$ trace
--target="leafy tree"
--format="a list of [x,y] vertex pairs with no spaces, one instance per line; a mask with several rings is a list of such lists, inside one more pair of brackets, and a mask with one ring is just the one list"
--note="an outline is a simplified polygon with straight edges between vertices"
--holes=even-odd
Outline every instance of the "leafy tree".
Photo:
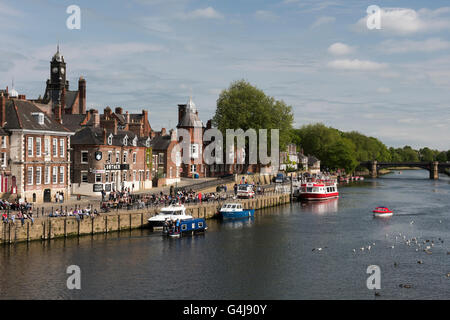
[[427,147],[426,147],[419,150],[420,158],[421,161],[429,162],[434,160],[434,154],[433,150],[432,150]]
[[[268,129],[268,150],[270,150],[270,129],[279,129],[279,136],[280,150],[285,149],[292,139],[292,128],[293,118],[292,107],[287,105],[283,100],[276,100],[272,97],[268,96],[261,90],[244,80],[240,80],[231,83],[228,89],[222,91],[217,101],[217,107],[212,122],[225,136],[226,129],[242,129],[245,131],[249,129],[255,129],[257,133],[259,129]],[[247,157],[249,152],[246,152]]]
[[444,151],[440,152],[436,157],[436,160],[440,162],[446,162],[448,160],[447,153]]

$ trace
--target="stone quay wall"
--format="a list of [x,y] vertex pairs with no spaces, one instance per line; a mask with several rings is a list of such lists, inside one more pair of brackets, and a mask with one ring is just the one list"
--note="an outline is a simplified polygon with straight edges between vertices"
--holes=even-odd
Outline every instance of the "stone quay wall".
[[[87,235],[148,227],[148,219],[157,213],[160,208],[156,207],[126,211],[119,211],[111,213],[104,213],[93,218],[85,216],[83,220],[75,217],[46,217],[36,218],[33,224],[30,219],[26,219],[23,225],[19,219],[15,219],[15,223],[0,223],[0,244],[12,244],[18,242],[40,240]],[[277,194],[273,194],[258,196],[253,199],[242,199],[237,201],[242,202],[244,209],[253,209],[257,210],[270,207],[282,205],[290,202],[290,194]],[[223,202],[206,203],[191,205],[186,205],[186,213],[191,215],[195,218],[202,218],[209,219],[215,217]]]

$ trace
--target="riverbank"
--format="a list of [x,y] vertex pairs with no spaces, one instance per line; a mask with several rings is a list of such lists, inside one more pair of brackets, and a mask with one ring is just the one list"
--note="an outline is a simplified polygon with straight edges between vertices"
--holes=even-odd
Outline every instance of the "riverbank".
[[[82,219],[78,219],[75,217],[46,217],[36,218],[33,222],[27,219],[23,225],[20,220],[16,220],[15,223],[9,222],[0,224],[0,233],[1,235],[0,244],[9,244],[20,242],[72,237],[125,230],[129,230],[148,227],[148,219],[157,213],[160,208],[156,207],[151,207],[140,209],[119,211],[112,213],[107,213],[94,217],[89,217]],[[253,199],[245,199],[239,200],[245,209],[252,208],[256,210],[282,205],[290,202],[290,194],[285,194],[271,193],[271,194],[259,196]],[[186,205],[186,213],[191,215],[195,218],[202,218],[209,219],[214,217],[224,202],[220,202]]]

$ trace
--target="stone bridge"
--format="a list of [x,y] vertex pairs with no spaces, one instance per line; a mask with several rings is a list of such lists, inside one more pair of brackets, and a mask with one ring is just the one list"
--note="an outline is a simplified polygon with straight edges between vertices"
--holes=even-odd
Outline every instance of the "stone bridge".
[[439,173],[443,173],[445,169],[450,168],[450,162],[442,163],[437,162],[439,161],[425,162],[386,162],[368,161],[366,162],[361,162],[360,166],[368,169],[372,178],[376,178],[378,174],[378,169],[382,168],[403,167],[409,167],[414,168],[419,167],[428,170],[430,174],[430,179],[439,179]]

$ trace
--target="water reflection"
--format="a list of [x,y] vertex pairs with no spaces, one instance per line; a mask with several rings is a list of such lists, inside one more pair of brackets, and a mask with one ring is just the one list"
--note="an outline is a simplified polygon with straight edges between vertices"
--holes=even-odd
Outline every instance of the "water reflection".
[[334,213],[338,211],[338,198],[334,198],[336,199],[331,199],[313,202],[302,202],[301,205],[302,209],[304,209],[310,212],[318,214]]
[[234,229],[247,228],[251,227],[254,223],[256,218],[252,217],[246,217],[244,218],[231,220],[225,220],[221,221],[222,227],[225,229]]

